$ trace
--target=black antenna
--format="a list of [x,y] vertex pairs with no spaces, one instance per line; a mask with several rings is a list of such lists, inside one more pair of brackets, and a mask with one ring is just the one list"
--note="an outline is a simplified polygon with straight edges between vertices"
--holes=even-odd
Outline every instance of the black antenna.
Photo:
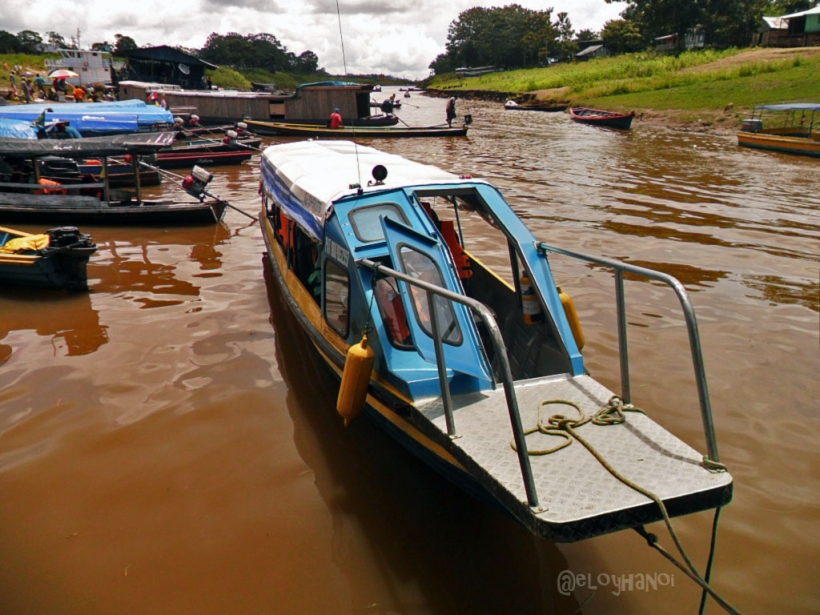
[[[336,0],[337,15],[339,26],[341,46],[343,59],[343,64],[346,77],[348,73],[346,63],[346,59],[343,38],[342,24],[340,11],[339,0]],[[359,191],[359,195],[363,192],[362,185],[360,164],[358,154],[358,146],[354,139],[354,149],[356,156]],[[351,127],[355,136],[355,124],[352,124]]]

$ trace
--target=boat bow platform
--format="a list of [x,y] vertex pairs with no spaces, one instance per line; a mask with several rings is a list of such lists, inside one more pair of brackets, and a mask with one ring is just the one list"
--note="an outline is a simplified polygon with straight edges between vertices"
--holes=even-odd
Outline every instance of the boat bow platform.
[[[531,531],[553,542],[571,542],[663,519],[661,512],[654,502],[617,479],[578,441],[550,454],[538,455],[531,452],[552,448],[563,443],[562,437],[535,432],[527,436],[527,447],[540,505],[534,508],[529,506],[516,451],[511,447],[512,433],[502,388],[494,391],[452,396],[457,437],[451,439],[450,452],[470,473],[483,475],[482,483]],[[588,422],[576,429],[621,475],[662,498],[672,517],[722,506],[731,500],[732,478],[728,472],[711,471],[704,466],[703,456],[641,412],[627,412],[624,424],[602,426]],[[516,382],[515,390],[524,429],[528,431],[538,426],[540,403],[551,400],[574,401],[589,418],[603,408],[614,394],[589,376],[545,378]],[[419,407],[419,411],[447,437],[447,427],[442,401],[439,397]],[[568,404],[553,404],[543,407],[544,420],[555,413],[575,418],[578,412]]]

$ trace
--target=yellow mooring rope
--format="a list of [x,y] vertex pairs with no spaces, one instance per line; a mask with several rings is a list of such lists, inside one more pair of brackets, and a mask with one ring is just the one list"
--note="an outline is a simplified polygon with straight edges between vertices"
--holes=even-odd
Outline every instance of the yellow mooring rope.
[[[593,446],[574,430],[588,422],[602,426],[616,425],[626,422],[625,412],[637,412],[647,414],[642,410],[624,402],[619,396],[613,395],[605,406],[599,409],[592,417],[588,417],[577,403],[565,400],[545,400],[539,405],[537,426],[524,432],[525,436],[536,432],[565,438],[565,441],[551,448],[536,450],[528,450],[528,454],[534,456],[551,454],[571,444],[573,439],[579,442],[616,478],[624,484],[655,502],[661,511],[665,524],[679,552],[686,563],[686,567],[659,545],[657,536],[648,532],[642,527],[635,530],[647,540],[648,545],[656,549],[713,597],[726,611],[734,615],[740,615],[739,611],[727,602],[714,591],[699,573],[686,552],[672,524],[671,519],[663,502],[657,495],[626,478],[616,470],[609,463]],[[572,419],[560,414],[555,414],[544,419],[543,407],[557,404],[567,405],[576,409],[579,418]],[[703,464],[706,469],[713,472],[727,471],[724,465],[704,457]],[[714,550],[711,551],[708,567],[710,573]],[[515,441],[510,441],[511,447],[517,451]],[[701,605],[701,613],[705,603],[705,599]],[[713,533],[717,533],[715,523]],[[715,542],[713,534],[712,546]]]

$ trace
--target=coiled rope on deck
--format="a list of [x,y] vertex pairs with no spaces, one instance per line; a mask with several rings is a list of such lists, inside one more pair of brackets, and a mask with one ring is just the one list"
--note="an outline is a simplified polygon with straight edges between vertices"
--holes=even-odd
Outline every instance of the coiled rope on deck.
[[[635,528],[637,532],[647,540],[648,545],[656,549],[705,590],[701,603],[701,614],[705,606],[706,592],[710,595],[728,612],[734,615],[740,615],[738,610],[727,602],[710,587],[708,581],[711,571],[716,541],[717,519],[720,507],[716,512],[706,579],[701,576],[686,552],[672,524],[667,509],[659,496],[625,477],[614,468],[590,443],[577,433],[575,429],[589,422],[601,426],[619,425],[626,422],[625,412],[647,413],[631,404],[625,404],[619,396],[613,395],[605,406],[601,408],[591,417],[587,416],[577,403],[565,400],[546,400],[541,402],[538,409],[538,418],[536,427],[524,431],[525,436],[536,432],[565,438],[564,442],[548,449],[528,450],[529,455],[537,456],[550,454],[569,446],[574,439],[583,445],[599,462],[611,474],[622,483],[655,502],[662,514],[664,522],[676,546],[686,565],[682,564],[671,554],[659,545],[657,536],[646,531],[645,527]],[[550,405],[567,405],[573,407],[578,413],[578,418],[570,418],[562,414],[555,414],[544,419],[544,408]],[[704,457],[703,466],[710,472],[727,471],[724,465]],[[514,440],[509,443],[513,449],[517,451]]]

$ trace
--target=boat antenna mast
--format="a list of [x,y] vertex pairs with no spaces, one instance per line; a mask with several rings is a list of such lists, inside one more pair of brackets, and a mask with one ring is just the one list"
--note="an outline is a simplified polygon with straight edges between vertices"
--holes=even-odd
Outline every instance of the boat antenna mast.
[[[340,35],[341,47],[344,71],[345,76],[347,76],[348,72],[346,64],[346,58],[344,46],[342,25],[339,0],[336,0],[337,14]],[[356,155],[358,183],[358,189],[361,194],[362,191],[362,186],[361,171],[358,154],[358,146],[354,140],[354,150]],[[355,135],[355,123],[351,127]]]

